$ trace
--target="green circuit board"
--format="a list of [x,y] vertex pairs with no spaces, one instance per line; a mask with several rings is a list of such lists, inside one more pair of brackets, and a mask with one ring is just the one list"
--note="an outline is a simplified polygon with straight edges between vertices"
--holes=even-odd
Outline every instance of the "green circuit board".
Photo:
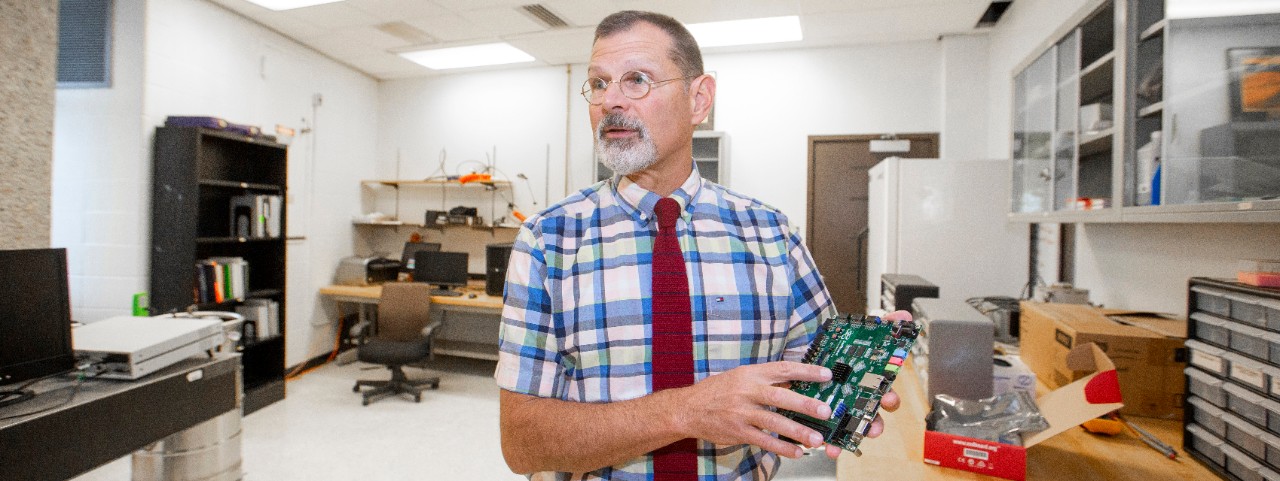
[[784,410],[779,413],[820,433],[828,444],[836,445],[860,455],[858,447],[875,417],[883,395],[888,392],[919,333],[919,327],[912,321],[886,322],[879,317],[846,315],[833,317],[824,322],[801,362],[824,366],[832,371],[832,379],[827,382],[794,382],[791,389],[795,392],[823,401],[831,407],[832,415],[829,419],[817,419],[806,415]]

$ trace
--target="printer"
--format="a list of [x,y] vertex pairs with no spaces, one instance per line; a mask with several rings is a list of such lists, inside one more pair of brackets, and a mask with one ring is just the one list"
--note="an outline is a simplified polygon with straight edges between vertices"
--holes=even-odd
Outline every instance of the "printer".
[[360,256],[350,256],[341,260],[335,275],[335,284],[362,286],[397,280],[402,263],[398,260],[375,256],[364,257]]
[[223,343],[224,331],[221,318],[186,318],[167,316],[146,317],[118,316],[76,327],[72,331],[72,342],[77,358],[85,358],[100,365],[104,369],[98,377],[106,378],[134,380],[188,358],[210,352]]

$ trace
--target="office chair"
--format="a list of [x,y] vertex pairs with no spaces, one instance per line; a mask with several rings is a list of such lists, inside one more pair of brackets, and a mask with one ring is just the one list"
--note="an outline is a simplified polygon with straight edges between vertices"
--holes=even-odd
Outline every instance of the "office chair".
[[367,406],[373,399],[396,394],[412,394],[416,403],[420,402],[422,390],[438,388],[439,377],[416,380],[407,379],[402,366],[430,359],[432,354],[431,341],[440,321],[431,322],[429,316],[431,287],[422,283],[392,282],[383,285],[377,312],[377,333],[370,336],[368,323],[362,323],[353,328],[352,336],[358,339],[357,357],[360,361],[385,365],[391,370],[391,380],[357,380],[352,392],[361,392],[361,387],[368,386],[374,388],[363,391],[363,405]]

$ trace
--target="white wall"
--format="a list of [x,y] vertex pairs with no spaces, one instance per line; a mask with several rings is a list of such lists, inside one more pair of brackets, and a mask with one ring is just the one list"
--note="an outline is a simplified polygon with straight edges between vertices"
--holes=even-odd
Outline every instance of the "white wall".
[[[130,294],[147,290],[149,255],[151,145],[154,129],[169,115],[211,115],[272,130],[276,124],[315,129],[296,139],[290,150],[289,227],[287,296],[287,365],[299,363],[331,350],[335,332],[332,307],[317,295],[318,287],[329,284],[338,259],[351,252],[352,237],[348,213],[358,212],[359,187],[350,179],[373,175],[376,128],[377,83],[372,79],[211,3],[196,0],[134,1],[117,1],[115,85],[109,90],[59,91],[54,230],[56,244],[69,246],[72,259],[73,311],[79,320],[91,321],[128,312]],[[323,104],[312,110],[313,94],[322,94]]]
[[[331,350],[336,330],[332,305],[318,295],[318,288],[331,283],[338,259],[352,251],[350,216],[359,204],[359,188],[351,179],[373,174],[377,116],[377,82],[223,8],[199,0],[151,2],[147,28],[146,137],[169,115],[213,115],[237,122],[264,126],[270,132],[277,123],[300,129],[308,125],[314,130],[297,138],[289,150],[289,236],[295,238],[288,243],[286,365],[293,365]],[[320,106],[313,108],[313,99],[320,95]]]
[[144,0],[119,0],[114,3],[113,22],[111,88],[57,89],[56,94],[54,140],[51,246],[68,248],[68,266],[73,320],[92,321],[130,312],[131,295],[148,290],[150,177],[149,144],[140,134],[143,129],[144,30],[146,10]]
[[[1275,258],[1280,249],[1280,226],[1273,224],[1128,224],[1124,225],[1082,224],[1076,230],[1075,285],[1091,290],[1091,301],[1115,308],[1143,309],[1186,314],[1186,279],[1193,276],[1233,277],[1237,260],[1241,258]],[[1033,54],[1052,33],[1089,1],[1083,0],[1021,0],[1014,2],[990,37],[988,144],[992,158],[1008,158],[1010,150],[1010,126],[1013,69]]]
[[[806,220],[808,136],[900,132],[939,132],[941,119],[940,48],[936,41],[836,48],[776,50],[753,53],[711,54],[704,56],[705,69],[716,74],[718,88],[713,129],[727,133],[728,187],[778,207],[792,219],[794,227],[803,233]],[[588,185],[592,177],[591,128],[587,115],[587,104],[577,95],[578,87],[585,79],[585,65],[574,65],[573,98],[570,123],[571,157],[575,188]]]
[[987,157],[987,147],[989,126],[984,122],[989,118],[986,86],[989,82],[988,60],[989,40],[986,34],[948,35],[941,38],[941,69],[942,133],[939,152],[942,159],[966,159],[1005,158],[1005,156]]

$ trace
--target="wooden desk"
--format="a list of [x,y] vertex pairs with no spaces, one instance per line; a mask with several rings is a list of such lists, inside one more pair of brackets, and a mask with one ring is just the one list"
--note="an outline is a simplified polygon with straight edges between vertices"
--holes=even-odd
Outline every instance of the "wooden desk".
[[[443,321],[434,341],[435,352],[441,354],[491,360],[497,360],[498,327],[503,306],[502,297],[486,295],[482,282],[468,285],[462,296],[431,296],[432,317]],[[361,286],[331,285],[320,288],[319,293],[341,303],[356,303],[361,321],[376,319],[376,306],[381,298],[382,285]]]
[[[1100,480],[1133,481],[1218,479],[1216,475],[1182,451],[1182,420],[1163,420],[1129,416],[1128,420],[1150,432],[1179,451],[1179,461],[1168,460],[1134,436],[1126,434],[1111,437],[1089,434],[1081,428],[1070,429],[1027,450],[1028,463],[1026,480]],[[904,401],[898,412],[882,414],[886,419],[886,431],[882,436],[862,442],[863,456],[857,457],[847,452],[841,455],[837,464],[837,480],[846,481],[876,479],[892,472],[894,479],[927,480],[989,480],[998,478],[925,464],[923,458],[924,419],[928,409],[918,377],[909,361],[893,386]]]

